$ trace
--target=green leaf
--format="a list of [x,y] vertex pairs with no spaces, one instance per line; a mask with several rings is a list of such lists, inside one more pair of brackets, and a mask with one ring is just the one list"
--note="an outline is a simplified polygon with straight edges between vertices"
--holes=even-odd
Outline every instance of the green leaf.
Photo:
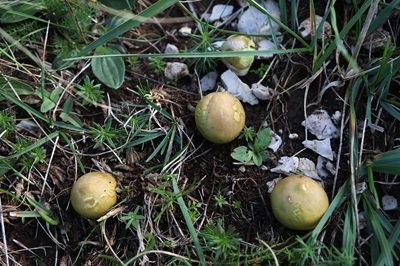
[[245,146],[240,146],[236,148],[235,148],[231,154],[231,157],[236,160],[242,163],[247,163],[251,162],[252,158],[254,153]]
[[[29,95],[33,93],[34,91],[33,87],[26,83],[16,79],[7,77],[0,77],[0,91],[6,92],[10,92],[14,91],[19,95]],[[5,99],[1,94],[0,97],[0,101],[4,100]]]
[[[124,80],[125,72],[125,65],[122,57],[110,57],[106,56],[104,57],[97,57],[92,59],[92,70],[95,76],[104,84],[109,87],[114,89],[118,89],[122,84]],[[118,47],[114,46],[110,46],[106,47],[103,46],[96,48],[95,55],[120,54],[121,53]]]
[[78,53],[78,51],[76,50],[63,50],[65,51],[61,51],[55,58],[52,63],[52,68],[55,70],[63,70],[68,68],[74,65],[75,61],[68,61],[63,59],[65,59],[76,56]]
[[254,146],[254,152],[257,153],[258,153],[267,149],[271,142],[272,138],[272,130],[269,128],[262,128],[257,134],[255,139]]
[[43,113],[45,113],[51,110],[55,107],[56,103],[58,100],[61,94],[62,90],[59,86],[50,93],[48,93],[45,90],[42,91],[46,93],[42,95],[43,97],[42,96],[43,101],[41,105],[40,110]]
[[83,124],[79,117],[76,115],[72,113],[73,109],[73,102],[71,97],[68,97],[63,106],[63,111],[60,115],[61,119],[65,122],[71,123],[73,125],[77,127],[82,127],[83,125]]
[[121,10],[122,9],[132,9],[136,3],[138,1],[136,0],[124,0],[120,1],[110,0],[100,0],[100,2],[107,6],[112,8],[115,9]]
[[393,174],[400,174],[400,149],[396,149],[394,150],[388,151],[380,154],[374,157],[374,159],[368,163],[368,166],[371,167],[373,171],[382,173]]
[[252,158],[252,160],[257,167],[258,165],[258,167],[262,165],[263,159],[264,161],[262,154],[260,153],[253,153]]

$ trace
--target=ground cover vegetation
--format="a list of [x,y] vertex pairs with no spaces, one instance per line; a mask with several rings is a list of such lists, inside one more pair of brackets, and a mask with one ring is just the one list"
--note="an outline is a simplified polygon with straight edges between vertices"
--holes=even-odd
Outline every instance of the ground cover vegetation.
[[[400,250],[400,208],[393,204],[400,199],[400,0],[293,1],[277,0],[280,15],[278,19],[258,1],[98,0],[2,0],[0,7],[0,236],[0,261],[2,265],[398,265]],[[313,111],[324,109],[330,114],[339,113],[336,121],[337,135],[332,141],[334,170],[321,180],[331,204],[315,228],[305,231],[287,229],[275,219],[271,210],[270,187],[274,180],[285,175],[271,171],[284,156],[299,156],[316,162],[318,155],[302,145],[312,134],[301,124]],[[247,74],[241,77],[244,82],[261,84],[273,89],[272,97],[253,105],[243,102],[246,118],[245,127],[236,139],[226,144],[214,144],[206,140],[196,128],[194,113],[197,102],[209,92],[202,91],[200,79],[212,70],[220,75],[227,70],[223,58],[256,56]],[[87,219],[75,212],[70,201],[71,187],[81,175],[96,171],[106,172],[115,178],[117,185],[117,204],[98,219]],[[250,7],[257,9],[281,29],[268,35],[275,47],[271,50],[222,51],[215,43],[239,33],[236,27],[238,16]],[[204,17],[218,4],[231,5],[235,11],[228,18],[213,22]],[[166,78],[166,70],[174,62],[188,65],[188,73],[173,79]],[[305,36],[300,25],[306,18],[311,20],[310,34]],[[167,44],[175,44],[179,53],[164,53]],[[276,149],[269,148],[278,134],[283,143]],[[324,31],[324,22],[330,22],[330,35]],[[266,36],[247,34],[253,41]],[[180,31],[184,27],[192,29],[188,34]]]

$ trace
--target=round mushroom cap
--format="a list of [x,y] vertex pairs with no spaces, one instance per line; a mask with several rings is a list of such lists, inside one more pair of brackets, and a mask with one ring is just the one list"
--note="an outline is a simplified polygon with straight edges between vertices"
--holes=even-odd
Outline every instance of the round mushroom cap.
[[299,175],[294,175],[282,179],[276,184],[271,194],[271,204],[273,213],[276,219],[285,226],[291,229],[298,230],[309,230],[314,228],[325,213],[329,205],[329,200],[325,191],[319,183],[308,177]]
[[236,138],[241,132],[245,124],[245,112],[242,105],[238,99],[228,92],[214,92],[207,95],[200,100],[196,107],[195,114],[195,121],[198,129],[202,136],[211,142],[218,144],[222,144],[230,142]]
[[72,188],[70,197],[72,206],[77,213],[86,218],[95,219],[100,217],[106,213],[110,208],[116,204],[117,200],[116,188],[117,182],[113,176],[104,172],[90,172],[80,177],[74,184]]

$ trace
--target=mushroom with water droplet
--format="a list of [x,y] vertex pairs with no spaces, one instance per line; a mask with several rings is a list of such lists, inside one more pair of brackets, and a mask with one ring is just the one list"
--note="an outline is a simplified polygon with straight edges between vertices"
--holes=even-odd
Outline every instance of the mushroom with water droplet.
[[299,175],[295,175],[293,176],[289,176],[277,182],[271,194],[271,204],[273,213],[276,219],[285,226],[291,229],[298,230],[310,230],[314,228],[325,213],[329,205],[328,197],[325,191],[319,183],[308,177]]

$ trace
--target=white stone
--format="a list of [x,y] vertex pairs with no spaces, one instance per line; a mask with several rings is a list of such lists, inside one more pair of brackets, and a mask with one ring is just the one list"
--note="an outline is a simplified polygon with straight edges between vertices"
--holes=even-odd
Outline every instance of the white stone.
[[382,204],[383,210],[387,211],[392,210],[393,210],[397,209],[398,205],[397,199],[394,197],[390,195],[384,195],[382,198]]
[[[212,46],[216,49],[221,49],[221,48],[225,41],[217,41],[213,43],[212,42]],[[210,51],[212,51],[212,49],[210,48],[207,49]]]
[[178,47],[172,44],[168,43],[165,48],[164,53],[167,54],[174,54],[179,53],[179,51]]
[[[256,43],[258,52],[259,51],[263,51],[276,50],[277,48],[274,42],[268,39],[261,39]],[[257,56],[257,59],[266,59],[271,58],[275,55],[272,53],[270,54],[266,54]]]
[[288,135],[289,139],[296,139],[300,136],[296,133],[291,133]]
[[251,90],[254,96],[261,100],[268,100],[272,99],[272,97],[276,95],[276,93],[273,89],[263,85],[261,84],[255,83],[251,85]]
[[208,18],[208,22],[213,22],[227,17],[231,15],[233,11],[233,7],[232,5],[216,4],[212,9],[212,11],[210,17]]
[[290,157],[285,156],[280,158],[278,162],[280,164],[274,168],[271,169],[271,172],[274,172],[284,174],[288,176],[291,175],[304,175],[319,181],[321,181],[321,179],[318,175],[315,165],[312,161],[306,158],[299,158],[294,156]]
[[224,86],[224,88],[240,100],[240,101],[248,103],[252,105],[258,104],[259,102],[257,98],[253,95],[251,90],[247,84],[243,83],[240,79],[233,71],[229,70],[226,70],[221,76],[221,80]]
[[182,27],[178,30],[178,34],[181,36],[188,36],[192,33],[192,29],[190,27],[186,26],[183,27]]
[[325,158],[321,156],[318,156],[316,168],[318,175],[323,178],[327,178],[330,174],[333,175],[334,175],[336,171],[335,167],[332,162]]
[[[312,19],[308,18],[301,22],[298,28],[299,33],[300,33],[303,38],[308,38],[312,37],[311,34],[313,31],[315,35],[316,34],[319,26],[322,21],[322,17],[318,15],[315,15],[315,21],[316,23],[315,28],[315,32],[313,28],[312,30],[311,20]],[[324,39],[329,38],[332,34],[332,28],[329,22],[325,21],[323,25],[323,28],[318,36],[318,39]]]
[[178,80],[181,78],[190,74],[188,68],[186,64],[178,62],[172,62],[174,63],[168,62],[164,70],[164,73],[165,77],[171,80],[177,81]]
[[331,117],[332,121],[337,125],[341,124],[340,123],[341,117],[341,112],[339,111],[335,111],[335,112]]
[[359,194],[363,193],[368,188],[366,182],[358,182],[360,183],[356,183],[356,193]]
[[271,142],[269,146],[267,147],[270,149],[274,152],[276,152],[280,147],[282,143],[282,141],[281,137],[274,132],[273,131]]
[[214,89],[216,85],[216,81],[218,77],[218,73],[214,71],[208,73],[204,76],[201,78],[200,83],[201,90],[204,92],[209,91]]
[[317,153],[318,154],[330,160],[333,160],[333,152],[331,147],[330,140],[328,137],[327,139],[321,140],[306,140],[301,143],[305,146],[305,147],[310,149]]
[[[270,35],[272,34],[273,29],[275,33],[279,31],[279,25],[267,16],[268,15],[260,11],[251,5],[240,17],[238,23],[238,31],[245,34]],[[260,3],[260,5],[264,7],[269,13],[271,13],[274,18],[280,19],[280,9],[278,3],[273,0],[268,0]]]
[[302,122],[302,125],[306,127],[309,132],[314,135],[319,139],[336,138],[338,137],[338,129],[333,123],[329,115],[328,115],[327,111],[320,109],[322,110],[317,110],[315,111]]

